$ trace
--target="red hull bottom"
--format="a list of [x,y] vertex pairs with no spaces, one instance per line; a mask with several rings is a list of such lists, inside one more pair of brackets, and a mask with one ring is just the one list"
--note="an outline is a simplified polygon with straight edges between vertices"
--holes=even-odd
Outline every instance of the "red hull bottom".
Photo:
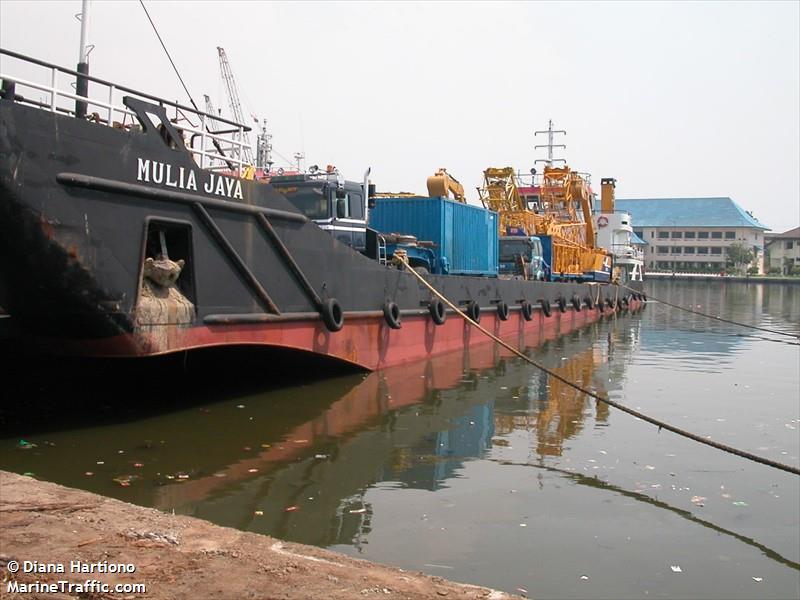
[[[153,326],[132,334],[100,340],[89,340],[54,343],[48,340],[47,347],[58,346],[64,354],[100,357],[127,357],[160,355],[196,349],[229,346],[264,346],[311,353],[342,361],[366,370],[377,370],[416,361],[491,342],[489,338],[457,315],[449,314],[444,324],[438,326],[427,316],[403,317],[401,329],[391,329],[382,317],[347,318],[341,332],[329,332],[319,320],[305,320],[292,322],[204,325],[189,327]],[[606,307],[603,312],[585,307],[579,312],[570,307],[563,314],[555,308],[548,318],[539,310],[535,311],[531,321],[525,321],[520,311],[511,312],[507,321],[501,321],[494,312],[482,315],[480,324],[489,331],[522,347],[536,345],[545,340],[556,338],[616,312]],[[642,302],[631,299],[628,311],[635,312],[641,308]]]

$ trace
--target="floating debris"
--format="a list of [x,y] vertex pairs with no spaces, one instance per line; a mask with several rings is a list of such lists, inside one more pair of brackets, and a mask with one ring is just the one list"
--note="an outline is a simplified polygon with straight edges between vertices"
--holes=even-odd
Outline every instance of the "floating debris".
[[735,506],[740,506],[745,507],[749,504],[743,501],[734,501],[732,504]]
[[581,575],[580,578],[582,580],[587,580],[590,578],[586,575]]
[[349,513],[353,514],[364,513],[366,512],[366,508],[359,508],[361,509],[357,509],[349,510]]
[[758,582],[762,582],[764,578],[760,577],[753,576],[752,579],[753,581]]
[[295,506],[290,506],[286,508],[285,507],[285,512],[293,512],[298,510],[299,508],[298,506],[294,505]]
[[254,510],[254,515],[259,516],[263,516],[264,512],[260,510],[256,510],[255,512]]
[[254,473],[258,472],[258,469],[256,468],[251,468],[247,470],[250,473]]
[[29,442],[23,439],[20,439],[17,445],[17,448],[23,450],[29,450],[37,447],[37,444]]
[[682,568],[680,566],[676,565],[671,565],[671,567],[670,567],[673,572],[678,573],[682,572]]
[[690,499],[692,503],[698,506],[704,506],[704,502],[708,499],[706,497],[698,496],[694,496]]

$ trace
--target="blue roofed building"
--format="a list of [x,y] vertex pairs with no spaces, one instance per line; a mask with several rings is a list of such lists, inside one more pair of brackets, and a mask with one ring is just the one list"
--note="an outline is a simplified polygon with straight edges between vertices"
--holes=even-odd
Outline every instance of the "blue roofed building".
[[764,272],[764,232],[770,229],[728,197],[708,198],[678,198],[616,199],[616,208],[631,213],[634,232],[645,241],[645,266],[647,270],[656,271],[662,270],[677,271],[718,272],[725,270],[727,249],[732,243],[740,243],[752,249],[755,257],[752,266],[757,267],[759,274]]

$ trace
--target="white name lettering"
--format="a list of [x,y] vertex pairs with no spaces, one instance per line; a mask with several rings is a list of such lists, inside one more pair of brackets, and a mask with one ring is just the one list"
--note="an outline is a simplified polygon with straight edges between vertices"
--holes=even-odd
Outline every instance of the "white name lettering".
[[137,181],[159,184],[178,189],[198,191],[198,177],[202,183],[201,187],[204,192],[226,198],[243,200],[242,184],[240,179],[203,171],[199,171],[199,177],[195,170],[182,167],[175,168],[170,164],[148,159],[137,158]]

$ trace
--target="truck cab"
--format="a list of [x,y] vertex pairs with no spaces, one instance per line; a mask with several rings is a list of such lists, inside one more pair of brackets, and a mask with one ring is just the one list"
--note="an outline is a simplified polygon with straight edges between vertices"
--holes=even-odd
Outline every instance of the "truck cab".
[[359,252],[366,252],[365,192],[363,183],[343,180],[337,172],[323,172],[321,173],[304,173],[293,175],[282,175],[271,177],[270,183],[307,217],[329,232],[338,240]]
[[545,280],[547,267],[544,261],[542,243],[538,236],[510,235],[499,237],[499,271],[500,277],[511,278],[521,278],[527,280]]

